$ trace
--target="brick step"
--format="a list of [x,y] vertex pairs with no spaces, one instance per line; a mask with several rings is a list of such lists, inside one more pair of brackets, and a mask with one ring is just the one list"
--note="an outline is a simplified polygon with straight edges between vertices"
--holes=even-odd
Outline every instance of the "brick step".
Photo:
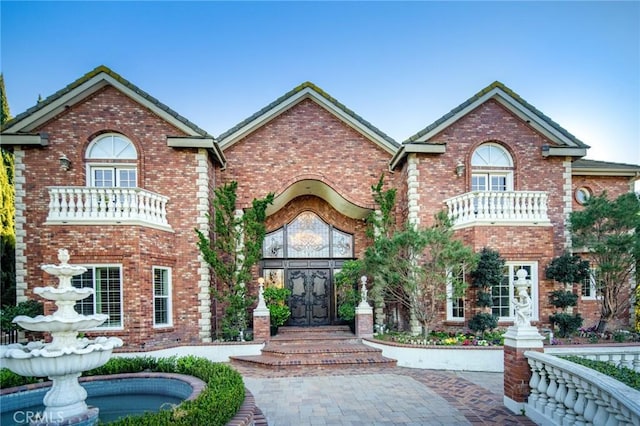
[[271,343],[267,344],[262,350],[263,355],[286,357],[291,357],[303,355],[314,355],[337,356],[348,354],[355,356],[370,356],[367,354],[381,354],[382,350],[357,343],[349,343],[335,344],[334,342],[321,345],[315,344],[283,345]]
[[230,357],[232,365],[239,365],[259,367],[268,369],[277,370],[293,369],[303,367],[328,368],[374,367],[395,367],[398,361],[383,357],[378,354],[373,354],[368,356],[359,356],[355,357],[351,356],[331,357],[308,357],[284,358],[276,356],[261,355],[253,356],[238,356]]
[[253,356],[240,356],[230,357],[231,363],[239,367],[246,367],[279,371],[302,368],[323,369],[361,367],[392,367],[396,366],[397,361],[383,356],[381,350],[363,344],[350,330],[348,326],[324,326],[320,327],[280,327],[277,335],[272,337],[262,350],[262,354]]

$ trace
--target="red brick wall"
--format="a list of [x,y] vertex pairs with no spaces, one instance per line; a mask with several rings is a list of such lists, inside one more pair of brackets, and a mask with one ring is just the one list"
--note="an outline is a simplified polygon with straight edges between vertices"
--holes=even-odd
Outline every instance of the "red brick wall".
[[386,181],[395,185],[394,176],[388,173],[388,165],[391,155],[339,120],[312,100],[304,100],[225,150],[224,153],[228,161],[227,169],[220,173],[220,181],[227,182],[233,180],[238,181],[238,206],[243,207],[249,206],[253,198],[260,198],[271,192],[279,194],[292,184],[302,179],[313,179],[322,181],[351,202],[364,208],[373,208],[374,204],[371,195],[371,186],[376,184],[383,173],[387,174]]
[[[168,148],[166,141],[166,135],[180,136],[184,134],[113,88],[108,86],[41,126],[38,131],[49,133],[49,145],[45,147],[27,147],[25,158],[26,248],[28,296],[34,287],[52,284],[52,277],[47,276],[38,268],[45,263],[57,263],[57,248],[69,248],[73,264],[117,263],[123,266],[124,331],[87,333],[87,335],[117,335],[123,338],[127,348],[134,349],[194,341],[197,337],[197,282],[198,254],[194,229],[196,225],[195,184],[195,150]],[[85,151],[91,140],[97,135],[106,132],[119,132],[133,142],[138,153],[139,187],[170,197],[167,207],[167,219],[174,232],[131,226],[107,226],[43,225],[47,216],[49,199],[47,186],[86,186]],[[172,267],[173,299],[173,327],[165,329],[153,329],[152,265]],[[60,169],[58,159],[64,153],[72,162],[71,170],[65,172]]]

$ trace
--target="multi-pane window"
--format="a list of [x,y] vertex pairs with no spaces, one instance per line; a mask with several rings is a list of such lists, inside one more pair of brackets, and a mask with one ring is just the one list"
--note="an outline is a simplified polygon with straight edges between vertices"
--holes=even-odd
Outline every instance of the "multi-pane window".
[[86,158],[89,170],[88,175],[88,185],[98,187],[117,187],[126,188],[137,187],[137,152],[132,142],[127,139],[123,136],[118,134],[104,134],[92,141],[87,150]]
[[172,324],[171,305],[171,271],[169,268],[155,267],[153,269],[153,288],[154,318],[154,326],[169,326]]
[[590,273],[588,277],[582,282],[582,299],[595,299],[599,296],[598,292],[597,279],[597,268],[590,268]]
[[478,147],[474,152],[471,159],[472,172],[471,191],[509,191],[513,189],[513,163],[510,155],[503,147],[495,143],[487,143]]
[[516,272],[521,269],[525,270],[527,274],[526,278],[530,284],[528,291],[532,301],[532,320],[538,320],[538,288],[537,263],[511,262],[506,262],[502,281],[499,285],[492,287],[492,296],[493,300],[492,313],[497,316],[502,321],[509,321],[514,320],[515,314],[513,300],[518,296],[514,285],[517,278]]
[[263,244],[263,257],[275,259],[292,258],[352,258],[354,250],[353,243],[353,235],[339,230],[324,222],[321,218],[311,211],[305,211],[296,217],[293,221],[281,228],[266,235]]
[[93,295],[77,302],[75,308],[77,312],[84,315],[103,314],[109,315],[109,319],[102,324],[101,327],[112,328],[118,328],[122,327],[122,271],[120,266],[86,266],[87,271],[80,275],[72,278],[72,284],[74,287],[81,288],[89,287],[94,289]]
[[[463,295],[453,295],[453,289],[452,276],[449,272],[448,276],[447,291],[447,320],[452,321],[464,321],[464,299]],[[459,270],[458,279],[460,282],[464,282],[465,275],[463,270]]]

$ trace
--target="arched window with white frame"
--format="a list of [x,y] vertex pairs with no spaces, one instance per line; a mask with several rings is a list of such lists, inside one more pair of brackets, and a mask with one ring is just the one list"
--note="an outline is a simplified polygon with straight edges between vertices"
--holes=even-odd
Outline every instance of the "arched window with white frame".
[[107,133],[99,136],[92,141],[89,145],[86,152],[87,172],[87,185],[95,187],[119,187],[124,188],[133,187],[137,187],[137,162],[138,156],[137,151],[133,143],[121,134],[113,133]]
[[480,145],[473,153],[471,160],[472,174],[471,187],[472,191],[513,191],[513,162],[511,157],[505,148],[496,143],[491,142]]

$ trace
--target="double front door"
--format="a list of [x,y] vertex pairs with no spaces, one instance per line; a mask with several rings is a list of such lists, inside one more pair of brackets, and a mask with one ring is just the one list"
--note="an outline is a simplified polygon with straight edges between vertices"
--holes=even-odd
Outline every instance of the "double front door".
[[331,269],[287,269],[286,286],[291,292],[289,300],[289,306],[291,310],[291,315],[289,321],[289,325],[296,326],[312,326],[327,325],[331,323]]

